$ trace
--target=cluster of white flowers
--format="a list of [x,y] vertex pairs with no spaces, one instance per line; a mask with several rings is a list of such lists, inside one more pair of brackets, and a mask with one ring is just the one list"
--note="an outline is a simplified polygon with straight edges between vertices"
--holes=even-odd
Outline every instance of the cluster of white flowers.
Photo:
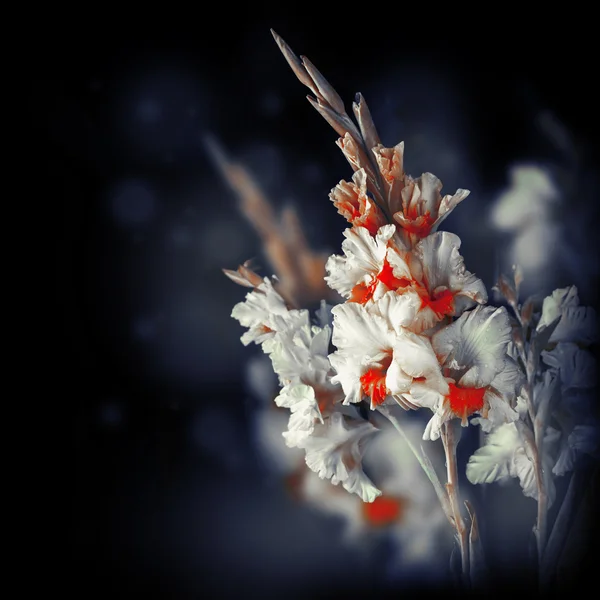
[[[332,306],[323,302],[313,318],[307,309],[295,306],[276,277],[262,279],[246,265],[225,273],[237,283],[253,288],[231,313],[248,330],[242,337],[243,344],[257,343],[270,359],[281,388],[274,404],[291,412],[283,436],[288,447],[302,451],[308,469],[371,504],[383,494],[376,467],[363,470],[363,460],[368,442],[378,430],[375,410],[388,418],[401,435],[429,478],[460,545],[463,579],[472,579],[483,564],[476,517],[472,505],[466,501],[470,525],[463,522],[458,484],[454,423],[478,425],[485,435],[484,444],[469,458],[466,475],[473,484],[518,478],[525,494],[539,501],[536,531],[539,561],[545,550],[548,508],[556,498],[553,479],[573,469],[582,454],[598,455],[598,428],[590,408],[595,372],[594,358],[585,347],[595,342],[596,319],[593,309],[580,306],[575,287],[556,290],[537,307],[535,296],[518,303],[522,272],[516,267],[513,282],[502,275],[497,286],[510,308],[487,306],[488,295],[482,281],[466,269],[460,252],[461,240],[452,233],[438,231],[439,225],[470,192],[460,189],[454,194],[442,196],[440,179],[428,172],[415,179],[404,172],[404,143],[389,148],[383,147],[362,96],[352,106],[359,127],[351,121],[339,96],[307,58],[299,59],[275,33],[276,41],[296,75],[317,97],[308,99],[340,135],[337,143],[355,172],[351,181],[342,181],[329,193],[333,204],[350,225],[345,231],[341,254],[328,257],[322,278],[344,300]],[[420,437],[431,442],[441,438],[446,456],[448,482],[443,489],[430,459],[411,442],[390,407],[399,407],[407,411],[425,409],[431,416]]]
[[[506,309],[483,306],[488,297],[483,283],[465,268],[457,235],[436,231],[439,222],[468,194],[464,189],[442,198],[440,181],[428,172],[415,180],[403,172],[403,144],[391,149],[377,147],[374,153],[379,159],[381,177],[386,183],[387,210],[400,209],[393,213],[395,223],[379,224],[385,221],[384,211],[367,197],[365,169],[358,169],[352,183],[341,181],[331,193],[332,201],[353,225],[344,232],[343,255],[328,258],[326,282],[347,301],[332,308],[333,324],[328,323],[328,309],[324,304],[317,324],[311,322],[308,310],[288,308],[267,277],[233,309],[232,316],[249,329],[242,337],[243,343],[257,342],[270,357],[282,387],[276,403],[291,410],[286,444],[305,449],[307,465],[315,472],[370,502],[381,494],[360,468],[364,441],[376,431],[373,425],[345,408],[368,397],[372,411],[385,404],[399,405],[405,409],[427,408],[433,413],[424,433],[424,439],[438,439],[443,423],[457,416],[466,427],[470,415],[479,415],[478,422],[487,429],[518,419],[518,412],[511,407],[522,375],[516,362],[506,354],[512,330]],[[330,337],[336,349],[330,353]]]

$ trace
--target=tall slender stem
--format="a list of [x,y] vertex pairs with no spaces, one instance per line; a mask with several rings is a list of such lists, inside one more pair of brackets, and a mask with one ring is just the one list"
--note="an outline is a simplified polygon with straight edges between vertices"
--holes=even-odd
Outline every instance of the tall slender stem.
[[469,558],[469,547],[468,532],[461,513],[459,495],[459,487],[456,456],[456,443],[451,422],[447,422],[443,425],[441,436],[445,452],[446,460],[448,482],[446,487],[453,515],[461,556],[463,578],[465,585],[469,586],[469,575],[470,571]]
[[441,504],[443,510],[450,523],[454,527],[453,517],[447,494],[442,487],[434,468],[431,462],[425,453],[417,449],[412,442],[400,424],[397,418],[385,406],[380,406],[377,410],[388,419],[395,429],[399,432],[410,449],[418,461],[421,467],[431,482]]
[[[538,496],[535,534],[537,544],[538,564],[539,572],[541,577],[547,534],[547,508],[548,500],[544,480],[542,460],[542,449],[544,433],[544,426],[537,417],[534,399],[534,385],[535,371],[534,362],[530,353],[535,351],[530,342],[528,351],[523,347],[517,346],[519,354],[524,364],[526,377],[525,392],[527,407],[533,430],[533,442],[531,449]],[[515,301],[510,303],[519,322],[523,341],[526,339],[526,326],[520,314],[519,308]]]

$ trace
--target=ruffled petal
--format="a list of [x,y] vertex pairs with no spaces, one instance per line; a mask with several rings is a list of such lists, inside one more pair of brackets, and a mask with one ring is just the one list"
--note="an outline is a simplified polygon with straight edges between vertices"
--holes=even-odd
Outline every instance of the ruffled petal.
[[488,386],[496,376],[504,369],[507,343],[511,338],[511,327],[507,312],[504,308],[484,307],[479,306],[464,314],[457,320],[434,334],[432,338],[432,345],[441,363],[462,374],[459,383],[462,387],[481,388]]
[[315,432],[302,443],[306,451],[306,463],[308,467],[322,478],[330,479],[333,485],[341,484],[348,492],[357,494],[364,502],[371,502],[381,494],[362,470],[362,456],[365,449],[364,444],[368,437],[377,432],[376,428],[368,422],[349,422],[339,413],[333,413],[326,423],[315,428]]
[[463,257],[459,253],[461,242],[460,238],[454,234],[446,232],[438,232],[428,236],[417,243],[414,250],[415,254],[421,261],[423,272],[423,281],[429,295],[430,300],[434,305],[440,295],[451,293],[451,301],[442,313],[457,316],[477,303],[484,304],[487,300],[487,293],[483,282],[473,274],[466,270]]
[[561,288],[554,290],[550,296],[544,298],[541,317],[537,325],[536,330],[541,331],[558,319],[562,314],[563,310],[571,306],[578,306],[579,302],[577,289],[574,285],[569,287]]
[[511,475],[511,464],[516,450],[523,445],[519,432],[513,422],[501,426],[485,436],[484,445],[477,450],[469,459],[466,469],[466,474],[469,481],[474,484],[490,483],[507,478]]
[[382,267],[387,253],[387,243],[395,232],[395,225],[387,225],[380,228],[375,239],[370,234],[363,226],[344,230],[345,239],[342,244],[343,256],[332,256],[327,260],[326,267],[327,275],[325,279],[329,286],[340,293],[344,298],[350,298],[355,287],[360,284],[370,284],[372,279],[378,274]]
[[288,310],[284,300],[274,289],[271,281],[267,278],[253,291],[248,293],[245,300],[235,305],[232,311],[231,316],[240,322],[242,326],[250,328],[240,339],[245,346],[252,342],[261,344],[274,336],[277,332],[287,330],[294,330],[309,323],[309,315],[307,310]]

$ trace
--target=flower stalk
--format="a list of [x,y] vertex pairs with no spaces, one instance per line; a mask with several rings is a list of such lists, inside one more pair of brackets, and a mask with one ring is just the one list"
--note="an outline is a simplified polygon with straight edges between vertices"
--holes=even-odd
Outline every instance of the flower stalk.
[[466,587],[469,587],[470,574],[469,555],[469,537],[466,525],[461,514],[460,506],[458,474],[457,468],[456,451],[457,444],[451,422],[446,422],[443,426],[441,436],[446,458],[447,474],[447,480],[446,489],[452,512],[456,537],[460,550],[463,582]]

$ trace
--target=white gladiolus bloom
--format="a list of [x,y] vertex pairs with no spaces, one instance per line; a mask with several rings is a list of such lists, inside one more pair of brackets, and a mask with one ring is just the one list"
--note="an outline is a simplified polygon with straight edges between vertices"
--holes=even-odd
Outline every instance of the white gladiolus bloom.
[[410,257],[395,236],[396,226],[391,224],[380,227],[374,239],[363,226],[344,230],[345,239],[342,245],[344,256],[331,256],[326,263],[326,270],[328,274],[325,278],[329,286],[351,301],[362,303],[379,299],[385,292],[410,285],[413,278],[409,264]]
[[372,149],[381,174],[384,194],[387,205],[395,220],[400,226],[400,234],[407,246],[411,247],[421,239],[436,231],[439,226],[458,204],[471,193],[467,190],[460,189],[453,195],[441,196],[442,182],[434,175],[428,172],[415,179],[404,173],[403,164],[404,144],[402,141],[393,148],[386,148],[380,143]]
[[574,285],[564,288],[558,288],[549,296],[544,299],[541,317],[536,330],[541,331],[560,317],[560,319],[550,338],[550,343],[564,342],[591,343],[597,339],[597,320],[595,310],[591,307],[584,307],[579,305],[579,299],[577,289]]
[[362,304],[375,302],[388,292],[393,291],[399,294],[416,292],[421,299],[418,313],[408,328],[418,334],[432,327],[446,316],[457,316],[475,304],[487,302],[487,294],[482,281],[465,269],[463,257],[459,254],[460,242],[458,236],[445,232],[434,233],[419,241],[411,253],[407,252],[394,235],[396,229],[392,224],[380,228],[375,239],[362,227],[346,230],[343,245],[345,256],[331,256],[326,265],[329,274],[326,278],[328,284],[351,302]]
[[331,330],[328,325],[322,328],[304,326],[296,330],[279,333],[265,343],[265,350],[269,352],[275,372],[279,375],[283,388],[275,401],[278,406],[289,408],[291,412],[288,430],[284,435],[289,446],[299,446],[305,438],[313,432],[315,421],[323,422],[323,416],[330,414],[336,404],[342,401],[343,395],[340,385],[331,381],[332,371],[328,358]]
[[[466,470],[467,477],[472,484],[488,483],[505,480],[510,477],[518,478],[525,496],[538,500],[538,491],[535,475],[535,468],[526,445],[515,423],[507,423],[496,428],[490,433],[486,435],[484,445],[475,452],[469,459]],[[548,497],[548,505],[551,506],[555,496],[555,488],[551,473],[555,462],[552,456],[555,444],[560,436],[560,432],[548,426],[544,437],[542,467],[544,483]]]
[[477,412],[492,424],[516,420],[518,415],[506,401],[516,393],[519,382],[519,375],[514,362],[506,356],[506,349],[511,333],[511,327],[505,308],[479,307],[462,315],[452,324],[437,331],[432,337],[431,342],[447,382],[448,392],[440,394],[433,391],[423,384],[413,388],[408,398],[412,403],[430,407],[435,413],[425,429],[424,438],[433,440],[439,437],[442,424],[453,417],[461,418],[463,427],[468,424],[467,418]]
[[473,274],[465,269],[463,257],[459,253],[461,242],[460,238],[454,234],[446,232],[437,232],[419,241],[413,249],[422,266],[422,273],[421,277],[425,293],[422,293],[423,303],[419,316],[424,322],[423,329],[428,329],[447,315],[452,316],[459,316],[465,310],[473,307],[476,303],[483,304],[487,303],[487,293],[483,282]]
[[348,492],[357,494],[364,502],[371,502],[381,494],[362,470],[361,463],[365,443],[370,436],[378,431],[370,422],[345,419],[341,413],[335,412],[322,424],[317,424],[312,435],[306,438],[301,445],[306,451],[306,463],[308,467],[322,478],[330,479],[333,485],[341,484]]
[[428,338],[417,335],[405,328],[412,322],[420,304],[417,294],[387,294],[369,310],[360,304],[352,303],[337,306],[333,309],[334,319],[333,343],[338,348],[329,358],[337,373],[332,380],[341,383],[345,396],[345,404],[360,402],[365,395],[371,398],[371,409],[383,404],[389,396],[394,396],[402,405],[407,406],[400,394],[408,392],[415,378],[422,379],[435,389],[445,392],[447,388]]
[[547,219],[551,214],[552,206],[559,198],[559,192],[549,176],[547,171],[537,166],[519,165],[510,169],[511,186],[504,193],[499,196],[494,205],[491,215],[491,219],[495,227],[501,230],[508,231],[518,230],[538,221]]
[[267,277],[255,290],[247,294],[246,300],[235,305],[232,311],[231,316],[240,322],[242,326],[250,328],[247,332],[242,335],[241,340],[245,346],[252,342],[260,344],[274,336],[276,332],[292,328],[296,328],[309,323],[308,311],[304,310],[288,309],[283,299],[274,289],[272,283]]
[[301,444],[313,433],[316,420],[323,423],[323,418],[317,400],[314,388],[308,385],[300,384],[290,384],[285,386],[275,400],[276,406],[289,408],[291,413],[288,424],[288,430],[283,433],[287,446],[292,447],[301,447]]

